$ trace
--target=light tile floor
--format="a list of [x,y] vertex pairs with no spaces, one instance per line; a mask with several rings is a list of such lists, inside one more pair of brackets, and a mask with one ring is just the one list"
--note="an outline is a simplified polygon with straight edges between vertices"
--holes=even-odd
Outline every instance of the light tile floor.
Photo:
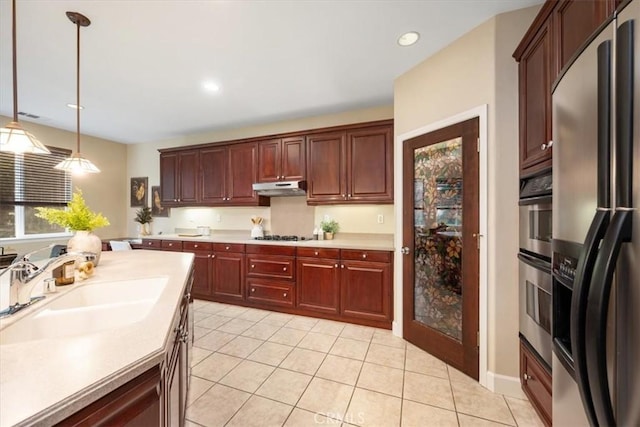
[[492,393],[467,376],[386,330],[343,323],[197,300],[194,304],[195,320],[195,343],[193,351],[191,387],[188,399],[187,426],[296,427],[324,425],[333,426],[419,427],[426,426],[543,426],[540,420],[528,401]]

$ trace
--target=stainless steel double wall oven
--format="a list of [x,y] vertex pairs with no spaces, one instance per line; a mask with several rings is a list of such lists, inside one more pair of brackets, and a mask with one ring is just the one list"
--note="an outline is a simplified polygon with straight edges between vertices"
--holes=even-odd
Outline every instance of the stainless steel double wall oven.
[[551,260],[552,250],[551,244],[552,232],[552,177],[550,173],[521,180],[519,208],[519,238],[520,250],[518,255],[519,261],[519,301],[520,305],[519,325],[520,335],[551,371],[552,350],[551,327],[552,299]]

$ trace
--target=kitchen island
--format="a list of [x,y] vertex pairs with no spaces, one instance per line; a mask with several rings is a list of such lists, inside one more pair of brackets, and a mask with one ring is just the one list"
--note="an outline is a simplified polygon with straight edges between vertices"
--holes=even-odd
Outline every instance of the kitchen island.
[[[177,368],[188,366],[188,341],[192,339],[192,329],[188,319],[188,294],[192,278],[193,254],[141,250],[122,252],[104,252],[94,275],[88,279],[65,287],[58,287],[58,292],[46,295],[45,299],[7,318],[0,320],[0,426],[21,425],[53,425],[88,408],[106,396],[123,389],[138,378],[155,371],[158,383],[150,390],[156,401],[151,411],[153,416],[165,423],[181,414],[170,414],[166,408],[174,384],[167,381],[181,376],[165,371],[174,364]],[[87,300],[85,308],[79,295],[101,295],[108,304]],[[140,286],[149,286],[152,299],[146,297]],[[95,322],[73,320],[90,318],[93,313],[98,317]],[[182,383],[179,395],[186,398],[186,387]],[[46,327],[64,324],[64,316],[70,316],[65,327]],[[29,329],[29,333],[21,333],[30,324],[42,327]],[[76,305],[63,310],[65,303]]]

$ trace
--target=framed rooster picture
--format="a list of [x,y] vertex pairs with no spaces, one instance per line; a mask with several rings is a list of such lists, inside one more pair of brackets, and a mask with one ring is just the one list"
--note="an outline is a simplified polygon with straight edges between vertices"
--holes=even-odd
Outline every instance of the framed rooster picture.
[[151,186],[151,199],[152,217],[169,217],[170,208],[162,206],[161,195],[161,186]]
[[130,192],[131,190],[130,205],[132,207],[147,207],[148,193],[148,177],[131,177]]

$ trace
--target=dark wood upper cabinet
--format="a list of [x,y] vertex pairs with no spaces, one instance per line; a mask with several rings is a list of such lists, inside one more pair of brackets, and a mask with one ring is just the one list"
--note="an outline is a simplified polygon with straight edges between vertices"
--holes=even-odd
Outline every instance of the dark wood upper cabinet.
[[344,203],[346,199],[346,136],[345,132],[326,133],[307,137],[307,200],[310,204],[320,202],[333,202]]
[[519,131],[520,149],[519,164],[521,177],[534,175],[551,167],[552,161],[552,149],[550,144],[552,132],[551,90],[554,82],[564,67],[568,66],[571,59],[599,26],[612,14],[616,6],[617,0],[547,0],[532,23],[513,55],[519,63]]
[[381,203],[393,203],[393,126],[390,124],[309,136],[307,140],[307,171],[308,191],[307,198],[308,204]]
[[200,172],[199,167],[199,150],[188,150],[179,152],[161,153],[160,158],[160,181],[163,203],[169,205],[177,205],[187,203],[196,203]]
[[[227,180],[226,201],[231,205],[255,205],[265,198],[259,197],[253,190],[252,186],[257,180],[258,171],[257,164],[258,156],[257,158],[258,147],[258,143],[247,143],[243,144],[236,144],[228,146]],[[264,204],[268,204],[268,199],[266,199]]]
[[347,133],[347,160],[348,164],[347,173],[348,178],[347,199],[351,202],[393,202],[393,138],[391,126],[384,126]]
[[551,166],[551,157],[552,149],[548,146],[551,139],[551,87],[553,75],[552,73],[555,68],[551,34],[552,28],[551,22],[547,22],[540,30],[521,58],[519,67],[520,105],[520,164],[521,172],[534,172]]
[[214,204],[223,203],[226,193],[226,181],[227,149],[223,145],[200,150],[200,158],[202,174],[202,178],[200,200],[203,204]]
[[258,182],[268,182],[298,180],[305,180],[305,143],[303,136],[298,137],[280,138],[258,142]]
[[555,9],[553,18],[555,41],[556,45],[555,48],[557,55],[558,71],[564,67],[581,46],[606,18],[612,14],[615,7],[615,0],[561,0]]

